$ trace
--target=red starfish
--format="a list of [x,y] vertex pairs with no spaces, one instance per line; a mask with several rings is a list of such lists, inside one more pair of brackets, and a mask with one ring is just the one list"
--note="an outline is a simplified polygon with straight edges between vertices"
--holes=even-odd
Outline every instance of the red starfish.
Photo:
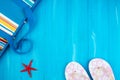
[[30,65],[25,65],[23,62],[23,67],[24,65],[25,69],[21,70],[21,72],[26,72],[27,71],[29,76],[32,77],[31,70],[38,70],[36,69],[31,67],[33,60],[31,60],[29,64]]

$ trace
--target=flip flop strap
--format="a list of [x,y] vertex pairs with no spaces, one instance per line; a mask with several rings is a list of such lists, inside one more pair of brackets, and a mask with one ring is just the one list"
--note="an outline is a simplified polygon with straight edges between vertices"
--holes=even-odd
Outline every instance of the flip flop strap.
[[[14,38],[10,37],[8,42],[9,42],[10,45],[15,52],[21,54],[30,52],[30,50],[31,50],[33,46],[33,42],[27,38],[27,34],[28,36],[29,32],[30,34],[33,28],[34,22],[32,11],[32,9],[26,4],[21,0],[15,0],[16,3],[21,7],[22,7],[26,18],[26,23],[27,21],[29,25],[29,29],[27,33],[15,44],[14,42]],[[26,42],[30,44],[29,50],[28,48],[26,51],[20,49],[24,46],[22,45]],[[8,38],[7,37],[7,39],[8,39]]]

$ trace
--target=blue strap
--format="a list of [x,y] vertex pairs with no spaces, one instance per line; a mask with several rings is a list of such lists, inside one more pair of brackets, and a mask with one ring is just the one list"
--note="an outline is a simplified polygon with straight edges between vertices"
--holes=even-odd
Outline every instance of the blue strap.
[[[31,48],[32,50],[33,45],[32,41],[28,39],[27,40],[27,35],[32,31],[34,22],[33,18],[32,11],[29,6],[22,2],[24,1],[20,0],[15,0],[15,1],[19,6],[23,8],[24,13],[27,19],[27,21],[29,24],[29,29],[27,33],[15,44],[14,41],[14,39],[10,38],[12,39],[9,38],[10,45],[16,53],[21,53],[19,54],[26,53],[30,52]],[[23,46],[23,44],[27,44],[25,42],[29,43],[29,47],[30,46],[27,50],[22,50]]]
[[[17,42],[16,46],[11,45],[11,46],[16,53],[27,53],[31,51],[29,50],[31,50],[33,45],[31,40],[27,39],[27,35],[32,31],[32,29],[34,22],[32,15],[32,13],[30,9],[31,8],[26,8],[28,7],[24,8],[25,16],[26,14],[29,25],[29,31]],[[24,51],[21,50],[23,46],[24,43],[25,45],[25,42],[29,43],[29,47],[30,45],[29,49],[28,49]]]

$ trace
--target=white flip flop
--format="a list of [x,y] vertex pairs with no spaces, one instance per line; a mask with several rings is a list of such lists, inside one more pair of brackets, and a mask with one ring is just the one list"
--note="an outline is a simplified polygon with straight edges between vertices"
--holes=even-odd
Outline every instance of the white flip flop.
[[86,71],[85,70],[79,63],[75,62],[71,62],[66,66],[65,73],[66,80],[90,80],[90,79]]
[[91,60],[89,64],[89,70],[91,75],[93,79],[94,80],[115,80],[115,78],[111,67],[105,60],[98,58]]

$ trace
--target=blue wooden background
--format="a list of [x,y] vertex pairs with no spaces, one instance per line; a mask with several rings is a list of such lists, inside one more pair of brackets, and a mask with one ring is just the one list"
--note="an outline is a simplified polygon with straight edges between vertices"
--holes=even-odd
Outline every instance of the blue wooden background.
[[[120,61],[119,63],[120,57],[120,0],[42,0],[38,7],[36,9],[34,13],[34,16],[36,20],[36,23],[34,27],[33,31],[29,36],[29,38],[33,41],[34,45],[32,51],[29,53],[21,55],[15,53],[9,48],[1,58],[0,56],[0,80],[65,80],[64,72],[65,68],[66,65],[71,61],[76,61],[80,63],[87,71],[89,74],[88,68],[88,64],[91,59],[99,57],[104,59],[108,61],[111,65],[115,75],[116,79],[116,80],[120,80]],[[38,71],[32,71],[32,78],[29,77],[27,73],[23,73],[19,72],[24,68],[21,63],[23,63],[28,64],[31,59],[33,59],[33,62],[32,67],[34,67],[38,69]],[[22,32],[26,31],[25,28]],[[21,35],[20,33],[19,36]]]

